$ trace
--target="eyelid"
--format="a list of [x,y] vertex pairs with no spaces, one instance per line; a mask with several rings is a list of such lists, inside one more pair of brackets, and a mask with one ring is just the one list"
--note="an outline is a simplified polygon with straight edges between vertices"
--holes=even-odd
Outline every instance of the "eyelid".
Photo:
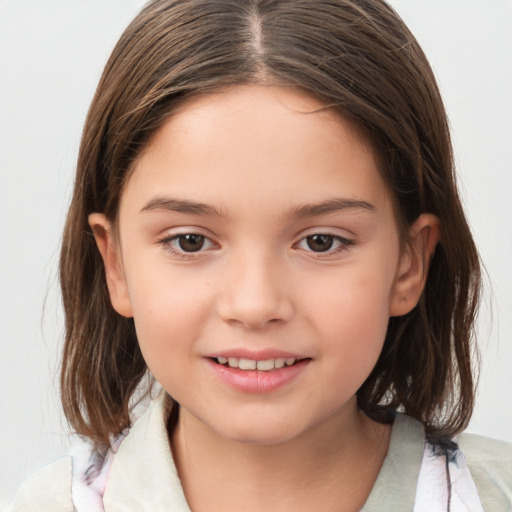
[[[196,259],[205,255],[204,253],[208,252],[211,248],[218,247],[218,245],[211,237],[203,233],[201,229],[191,227],[183,229],[178,232],[171,233],[167,233],[157,240],[157,244],[163,246],[165,250],[175,257],[183,259]],[[209,242],[209,247],[199,249],[201,250],[195,251],[187,252],[173,246],[171,243],[187,235],[195,235],[200,236]]]
[[338,239],[355,242],[356,235],[352,232],[346,229],[331,227],[316,226],[311,228],[305,229],[298,233],[295,238],[299,241],[308,237],[316,235],[326,235],[331,236]]
[[[294,243],[294,246],[313,256],[316,258],[327,258],[349,250],[351,246],[355,245],[355,240],[337,233],[332,232],[332,230],[318,228],[307,233],[303,233],[298,241]],[[299,244],[306,241],[310,237],[314,236],[317,235],[331,236],[336,241],[340,242],[340,245],[323,252],[317,252],[307,248],[300,248]]]
[[[211,236],[206,235],[201,228],[189,227],[184,227],[177,232],[164,234],[161,238],[157,240],[157,244],[163,246],[165,250],[173,256],[183,259],[197,259],[203,256],[212,249],[219,247],[219,244],[214,241]],[[293,244],[293,248],[297,248],[316,258],[328,258],[348,250],[351,246],[355,245],[355,240],[337,233],[330,229],[317,228],[301,234],[297,241]],[[307,248],[302,248],[298,245],[306,241],[306,238],[318,235],[330,236],[340,244],[337,247],[331,248],[323,252],[321,251],[317,252]],[[199,249],[198,251],[187,252],[173,246],[173,242],[186,235],[197,235],[203,237],[208,243],[208,247]]]

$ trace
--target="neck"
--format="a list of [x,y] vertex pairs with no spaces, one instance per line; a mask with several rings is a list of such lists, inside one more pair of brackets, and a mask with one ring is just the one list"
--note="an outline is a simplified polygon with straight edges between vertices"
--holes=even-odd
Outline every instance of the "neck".
[[172,438],[173,453],[188,503],[194,512],[221,511],[226,512],[243,510],[247,512],[267,510],[280,511],[306,511],[315,510],[343,512],[360,510],[370,493],[386,455],[389,442],[390,428],[372,421],[358,410],[354,400],[344,415],[335,417],[290,440],[272,444],[241,443],[220,436],[187,412],[182,410]]

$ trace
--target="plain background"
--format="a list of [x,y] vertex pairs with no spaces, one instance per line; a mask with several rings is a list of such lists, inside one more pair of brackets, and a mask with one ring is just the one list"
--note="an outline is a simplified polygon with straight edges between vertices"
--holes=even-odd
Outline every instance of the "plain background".
[[[81,128],[104,63],[122,30],[144,2],[140,0],[0,0],[0,507],[11,496],[29,472],[66,451],[67,429],[58,404],[57,370],[63,323],[60,308],[57,274],[59,240],[72,185]],[[480,339],[483,367],[476,411],[469,430],[512,442],[512,196],[512,0],[392,0],[395,7],[418,38],[431,61],[443,92],[452,126],[461,191],[489,279],[480,321]],[[493,302],[493,314],[488,306]]]

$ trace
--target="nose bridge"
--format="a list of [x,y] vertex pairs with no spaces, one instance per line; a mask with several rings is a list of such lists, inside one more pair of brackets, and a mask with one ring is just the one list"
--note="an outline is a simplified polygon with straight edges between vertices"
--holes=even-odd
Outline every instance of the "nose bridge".
[[224,291],[219,309],[220,313],[224,320],[236,322],[252,328],[260,327],[270,322],[287,321],[293,316],[293,302],[284,263],[281,258],[270,249],[246,247],[234,252],[229,259],[228,268],[225,276]]

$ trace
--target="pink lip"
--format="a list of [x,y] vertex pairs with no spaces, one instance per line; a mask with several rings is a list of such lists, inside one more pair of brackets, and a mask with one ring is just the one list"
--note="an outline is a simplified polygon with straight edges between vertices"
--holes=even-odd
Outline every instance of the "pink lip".
[[220,351],[205,355],[205,357],[211,358],[224,357],[228,358],[231,357],[240,359],[241,358],[262,361],[272,359],[285,358],[305,359],[307,356],[289,352],[273,349],[250,350],[241,348],[236,349],[220,350]]
[[[217,363],[213,358],[207,358],[206,360],[210,368],[214,372],[215,376],[239,392],[254,394],[261,394],[273,392],[291,382],[302,374],[311,361],[309,358],[300,360],[292,366],[275,369],[270,371],[248,370],[241,370],[237,368],[227,367]],[[254,354],[250,357],[233,355],[229,357],[244,357],[250,359],[262,360],[288,356],[273,356],[255,357]],[[246,351],[233,351],[234,354],[246,353]]]

